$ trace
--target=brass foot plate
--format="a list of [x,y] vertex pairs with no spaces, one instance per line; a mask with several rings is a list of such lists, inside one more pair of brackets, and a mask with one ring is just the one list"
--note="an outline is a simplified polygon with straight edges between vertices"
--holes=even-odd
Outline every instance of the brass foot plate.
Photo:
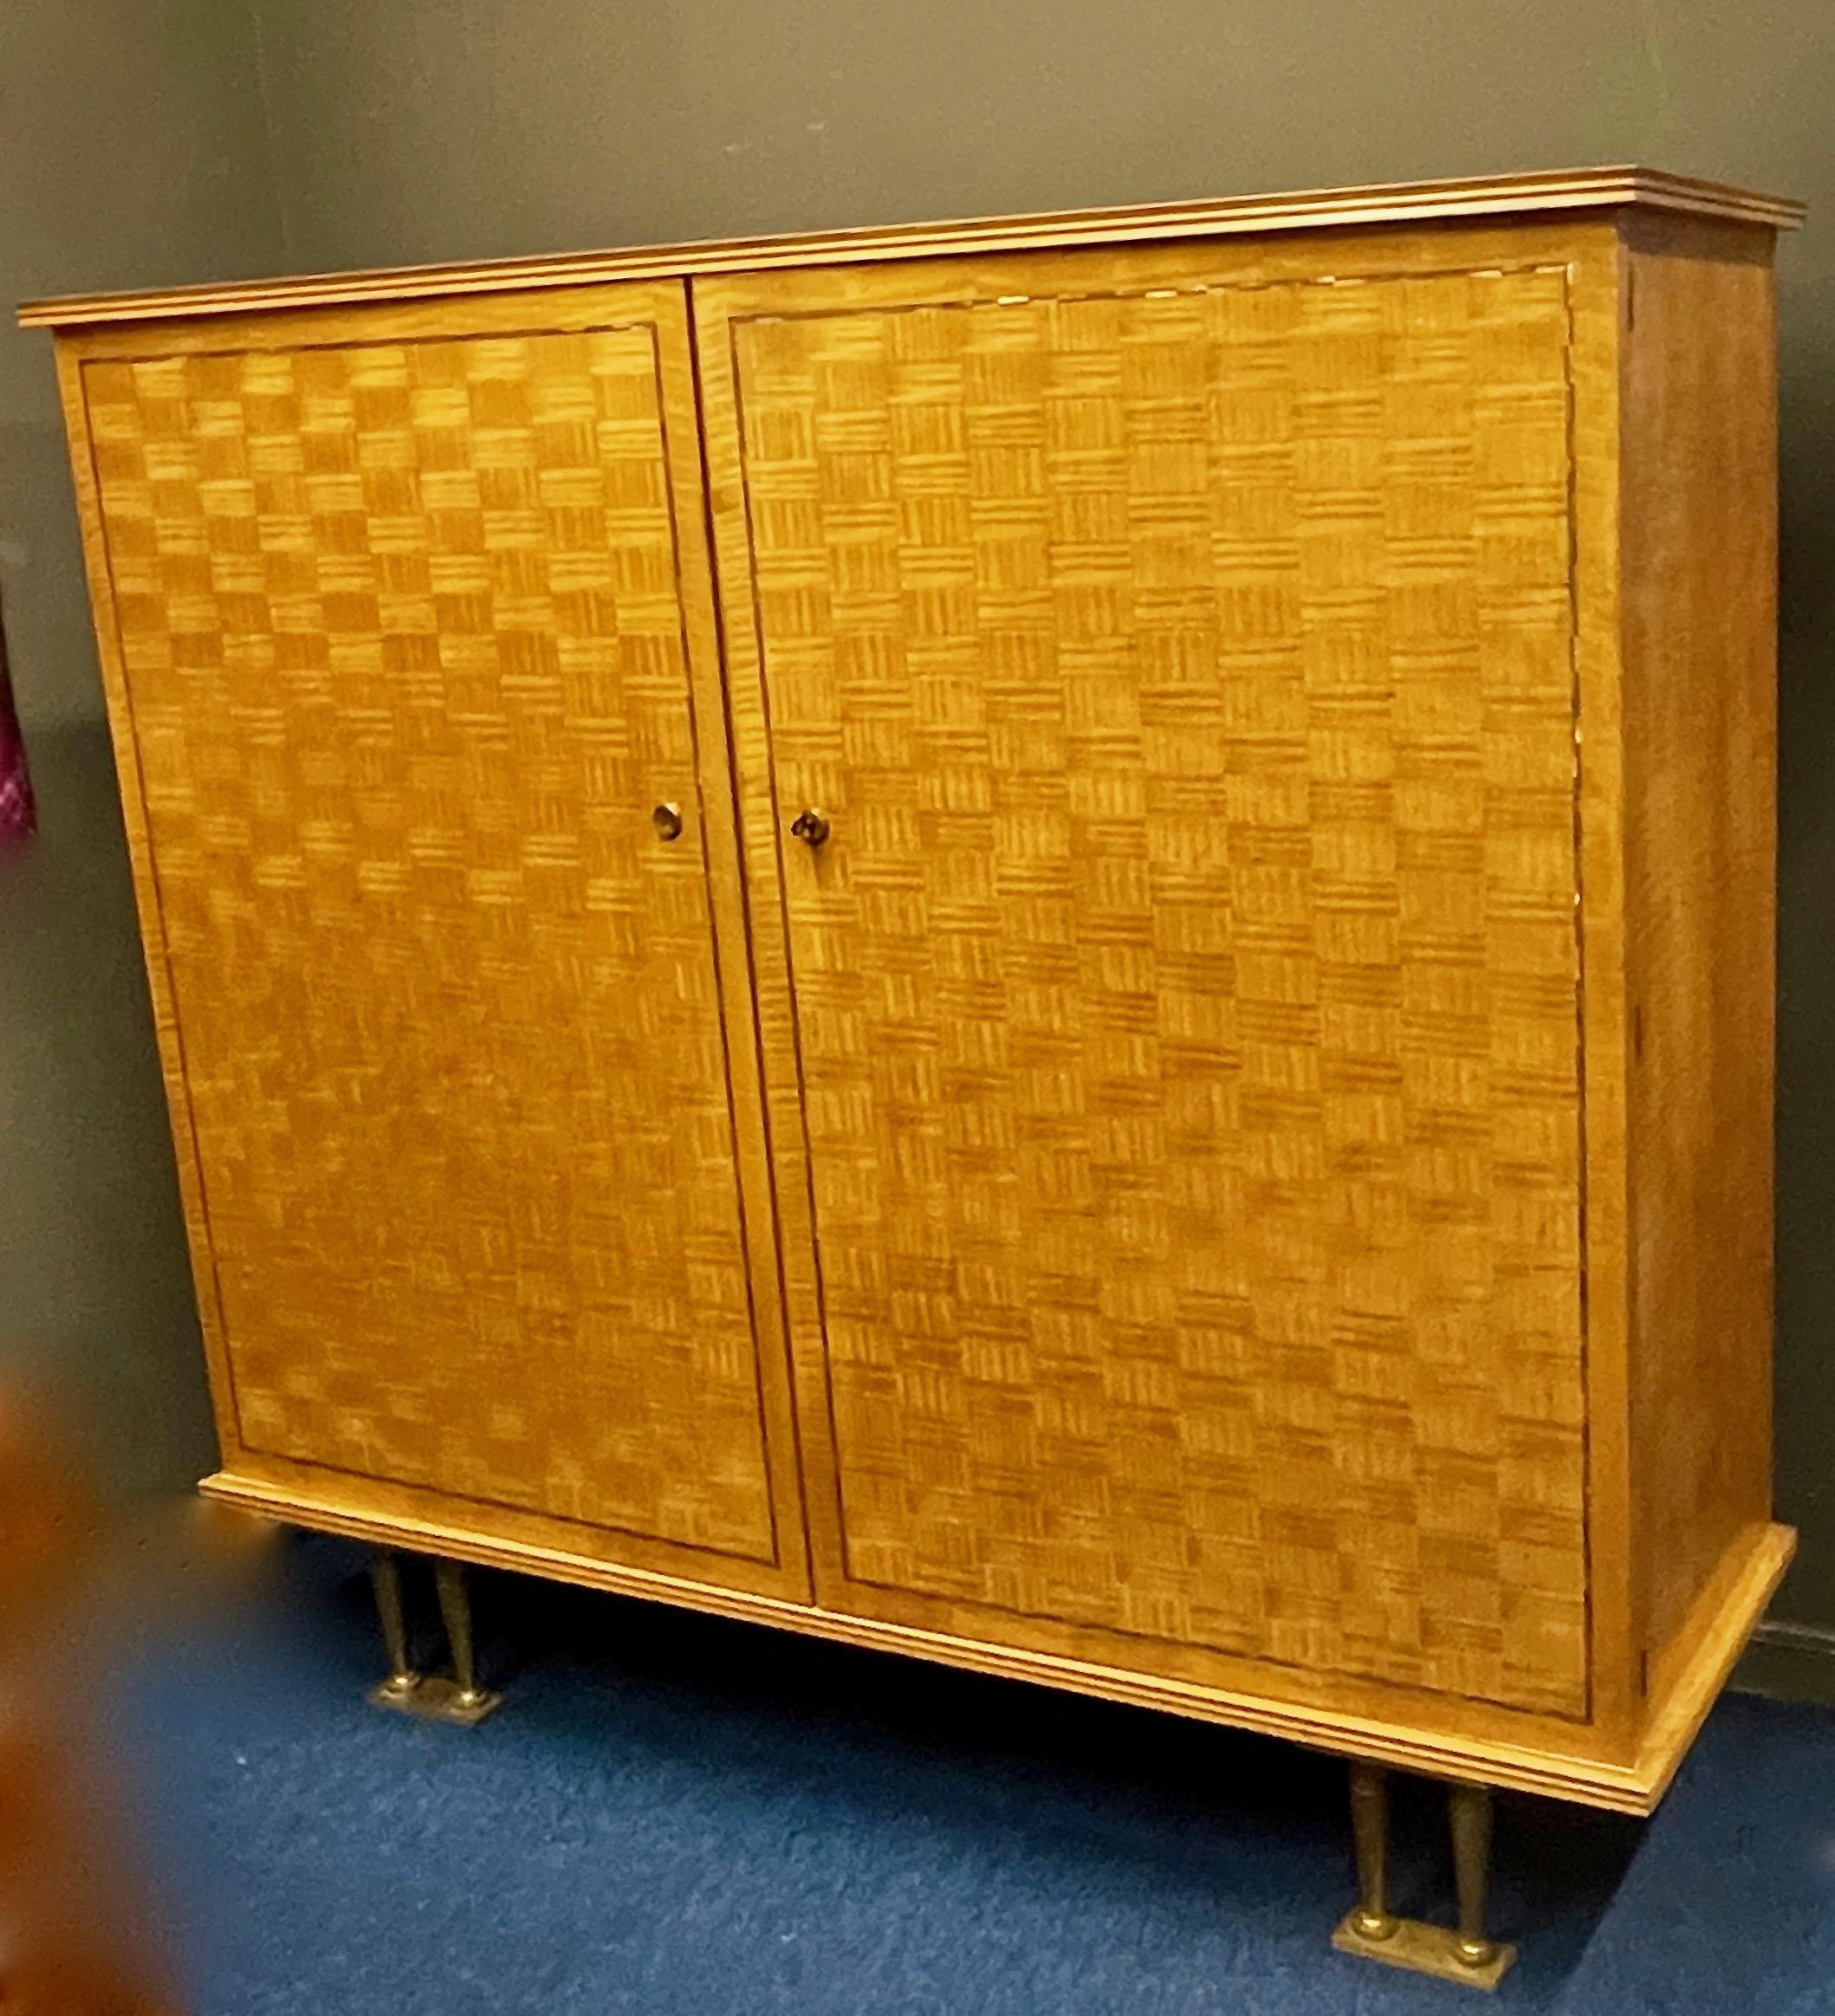
[[503,1695],[491,1689],[474,1689],[468,1696],[455,1680],[443,1676],[423,1676],[413,1688],[403,1689],[386,1681],[370,1690],[366,1698],[373,1706],[393,1709],[424,1720],[437,1721],[461,1727],[474,1727],[486,1719],[501,1705]]
[[1372,1941],[1356,1929],[1357,1911],[1352,1911],[1333,1932],[1332,1943],[1339,1950],[1383,1963],[1488,1991],[1494,1991],[1517,1956],[1514,1946],[1495,1944],[1490,1958],[1476,1966],[1458,1956],[1456,1934],[1449,1928],[1413,1919],[1397,1918],[1394,1930],[1381,1941]]

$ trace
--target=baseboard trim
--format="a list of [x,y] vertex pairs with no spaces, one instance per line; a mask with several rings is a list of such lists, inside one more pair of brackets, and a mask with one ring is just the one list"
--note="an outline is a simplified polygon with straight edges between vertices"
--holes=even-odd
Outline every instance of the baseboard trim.
[[1728,1683],[1734,1690],[1775,1699],[1835,1707],[1835,1628],[1778,1620],[1761,1621]]

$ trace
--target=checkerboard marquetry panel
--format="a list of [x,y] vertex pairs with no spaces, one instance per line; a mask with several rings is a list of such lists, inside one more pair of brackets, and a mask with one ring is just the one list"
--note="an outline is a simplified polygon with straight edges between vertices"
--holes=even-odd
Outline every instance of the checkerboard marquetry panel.
[[[741,1227],[654,331],[639,326],[88,362],[83,386],[239,1428],[252,1449],[757,1559],[774,1552]],[[662,845],[650,815],[665,801],[688,813],[684,839]]]
[[779,813],[819,805],[834,830],[819,862],[790,850],[788,917],[848,1572],[861,1582],[1568,1715],[1586,1703],[1574,704],[1565,276],[1532,270],[760,316],[735,336]]

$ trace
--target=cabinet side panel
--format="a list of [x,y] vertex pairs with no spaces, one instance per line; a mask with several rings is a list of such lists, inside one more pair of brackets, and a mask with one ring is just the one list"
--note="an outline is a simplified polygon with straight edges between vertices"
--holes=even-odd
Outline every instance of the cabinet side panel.
[[1633,1339],[1632,1481],[1647,1650],[1661,1654],[1723,1555],[1770,1508],[1775,745],[1775,420],[1774,307],[1769,234],[1676,221],[1637,225],[1630,245],[1624,463],[1627,926]]

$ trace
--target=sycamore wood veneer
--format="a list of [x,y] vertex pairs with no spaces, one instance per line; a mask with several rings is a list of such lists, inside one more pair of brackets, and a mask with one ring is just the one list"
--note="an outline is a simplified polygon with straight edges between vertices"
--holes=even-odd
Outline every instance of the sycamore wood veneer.
[[1788,1559],[1769,1497],[1774,520],[1773,240],[1793,205],[1640,170],[1601,171],[51,301],[76,478],[224,1457],[207,1491],[297,1523],[613,1588],[1259,1728],[1369,1758],[1639,1812],[1656,1801]]

